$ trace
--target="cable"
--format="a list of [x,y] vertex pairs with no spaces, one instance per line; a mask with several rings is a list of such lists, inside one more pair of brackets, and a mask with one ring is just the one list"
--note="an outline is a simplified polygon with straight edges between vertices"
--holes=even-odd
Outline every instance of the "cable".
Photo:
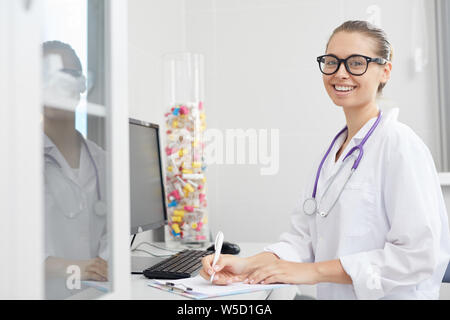
[[210,242],[214,242],[213,238],[213,234],[211,229],[209,229],[209,234]]
[[136,235],[137,234],[134,234],[131,242],[130,247],[131,248],[135,239]]
[[[172,250],[158,246],[154,244],[147,242],[144,241],[144,242],[139,243],[135,248],[131,250],[132,252],[137,251],[139,251],[144,252],[156,257],[169,257],[173,255],[173,253],[177,253],[183,250]],[[170,254],[162,254],[160,255],[152,253],[146,250],[141,249],[137,249],[144,244],[146,244],[157,248],[160,250],[164,250],[169,252],[173,252]]]
[[150,252],[146,250],[140,249],[136,249],[136,248],[132,250],[133,252],[136,251],[143,252],[148,254],[154,257],[168,257],[172,256],[171,254],[165,255],[158,255]]
[[147,244],[151,246],[155,247],[159,249],[171,252],[176,252],[176,253],[181,251],[185,249],[183,249],[179,250],[166,248],[161,246],[159,246],[153,243],[147,242],[143,241],[145,242],[140,243],[143,244]]

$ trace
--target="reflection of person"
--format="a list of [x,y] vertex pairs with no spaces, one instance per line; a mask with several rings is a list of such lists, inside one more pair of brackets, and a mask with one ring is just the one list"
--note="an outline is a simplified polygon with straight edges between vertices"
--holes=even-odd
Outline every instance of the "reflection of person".
[[[279,242],[266,248],[265,252],[246,258],[224,255],[220,257],[214,282],[220,285],[240,280],[251,283],[270,283],[317,284],[317,298],[322,299],[438,299],[441,282],[450,257],[450,242],[447,214],[434,163],[428,148],[411,129],[397,120],[398,109],[385,114],[377,107],[376,98],[390,78],[392,66],[392,49],[383,31],[363,21],[348,21],[334,31],[326,47],[326,55],[317,58],[323,77],[324,87],[334,103],[343,108],[347,125],[335,139],[312,174],[307,187],[292,217],[291,231],[283,234]],[[212,273],[212,255],[203,259],[202,276],[208,279]],[[363,151],[353,148],[363,146]]]
[[44,132],[45,182],[46,272],[51,275],[67,276],[66,271],[68,266],[75,265],[79,266],[82,280],[88,279],[106,281],[107,276],[106,211],[102,202],[104,197],[105,157],[104,151],[92,141],[85,140],[75,128],[75,108],[80,100],[80,94],[85,91],[85,80],[82,74],[82,66],[74,50],[68,45],[58,41],[51,41],[43,44],[44,64]]

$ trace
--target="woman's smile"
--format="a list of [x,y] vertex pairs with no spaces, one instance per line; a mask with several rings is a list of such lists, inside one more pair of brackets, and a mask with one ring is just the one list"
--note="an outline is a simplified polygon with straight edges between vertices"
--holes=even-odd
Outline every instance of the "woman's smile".
[[353,85],[337,84],[332,85],[332,86],[334,94],[338,97],[346,97],[354,93],[354,92],[357,88],[358,87]]

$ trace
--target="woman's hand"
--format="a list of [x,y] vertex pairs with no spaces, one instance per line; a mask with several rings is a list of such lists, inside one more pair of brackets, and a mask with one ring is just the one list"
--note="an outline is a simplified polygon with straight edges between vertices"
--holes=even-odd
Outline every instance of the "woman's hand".
[[276,260],[271,263],[256,269],[248,275],[248,278],[243,282],[253,284],[289,283],[292,284],[317,284],[317,272],[314,263],[299,263],[282,260]]
[[80,261],[79,266],[81,270],[81,280],[90,280],[103,281],[107,281],[108,275],[108,266],[106,261],[99,257],[91,259]]
[[69,267],[74,266],[78,267],[79,269],[81,280],[86,280],[107,281],[108,275],[108,266],[106,261],[99,257],[87,260],[70,260],[62,258],[56,257],[48,257],[46,260],[46,273],[51,276],[62,277],[67,277],[67,271]]
[[215,270],[215,275],[213,279],[213,284],[223,285],[232,283],[233,282],[242,282],[248,274],[250,270],[249,265],[248,259],[226,254],[221,254],[215,266],[213,271],[212,263],[214,258],[214,253],[203,258],[202,263],[203,267],[199,274],[204,278],[209,281],[211,276]]
[[[256,270],[279,259],[276,255],[270,252],[263,252],[250,257],[244,258],[233,256],[234,255],[221,254],[218,261],[215,266],[215,275],[213,279],[213,284],[225,285],[235,282],[241,282],[248,278],[249,275]],[[202,260],[203,268],[200,273],[205,279],[209,280],[211,275],[213,274],[212,264],[214,256],[213,254],[203,258]]]

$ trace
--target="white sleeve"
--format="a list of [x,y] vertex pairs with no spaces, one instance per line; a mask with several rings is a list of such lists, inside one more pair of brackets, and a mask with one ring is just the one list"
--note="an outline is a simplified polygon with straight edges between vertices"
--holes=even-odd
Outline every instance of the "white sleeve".
[[384,205],[390,227],[386,237],[386,242],[384,248],[340,257],[342,265],[348,275],[352,278],[354,290],[358,299],[378,299],[398,290],[414,289],[420,282],[430,278],[438,266],[440,256],[441,226],[442,228],[441,214],[444,207],[442,193],[433,160],[429,151],[420,139],[414,135],[405,139],[393,138],[395,147],[390,147],[386,153],[384,167],[381,200]]

